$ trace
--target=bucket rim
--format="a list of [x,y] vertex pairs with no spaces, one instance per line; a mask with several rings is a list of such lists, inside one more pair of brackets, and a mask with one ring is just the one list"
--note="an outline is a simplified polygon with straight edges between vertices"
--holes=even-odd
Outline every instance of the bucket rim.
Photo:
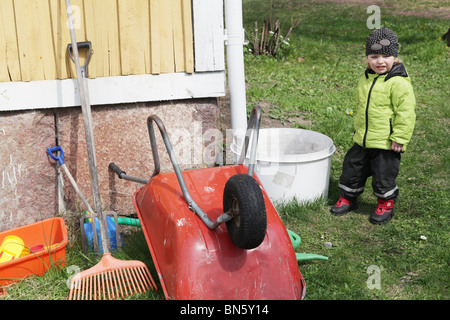
[[[302,132],[308,132],[327,140],[330,144],[330,146],[321,150],[314,152],[299,154],[279,155],[281,154],[271,155],[266,154],[268,153],[261,154],[259,147],[258,147],[256,155],[256,161],[264,162],[289,163],[303,163],[308,162],[319,161],[323,159],[328,158],[333,155],[336,150],[335,146],[332,139],[326,135],[320,132],[303,129],[291,128],[265,128],[260,130],[260,132],[266,132],[274,131],[276,130]],[[239,159],[240,155],[240,151],[242,150],[242,139],[239,147],[235,138],[229,148]],[[246,155],[245,160],[247,161],[249,160],[249,156]],[[259,138],[260,140],[263,135],[260,133]],[[248,149],[250,151],[250,145]]]

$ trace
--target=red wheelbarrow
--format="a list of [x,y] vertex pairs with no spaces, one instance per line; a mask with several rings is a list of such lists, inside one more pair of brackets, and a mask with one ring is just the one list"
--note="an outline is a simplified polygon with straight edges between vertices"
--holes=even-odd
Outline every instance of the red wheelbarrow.
[[[154,115],[147,118],[147,123],[155,166],[155,170],[149,180],[129,176],[112,162],[109,166],[120,178],[145,184],[134,193],[133,201],[163,289],[166,299],[226,300],[295,299],[303,299],[306,287],[305,282],[300,272],[294,249],[289,234],[259,180],[254,173],[256,142],[252,146],[249,166],[241,165],[224,166],[191,170],[181,172],[164,126],[159,118]],[[174,172],[161,173],[153,123],[159,128],[174,168]],[[243,148],[246,155],[251,131],[257,142],[260,117],[260,109],[257,105],[252,111]]]

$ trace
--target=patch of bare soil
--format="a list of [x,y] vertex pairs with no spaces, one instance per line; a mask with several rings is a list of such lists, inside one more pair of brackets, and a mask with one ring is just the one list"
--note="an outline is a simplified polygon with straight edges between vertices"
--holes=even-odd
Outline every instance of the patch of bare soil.
[[411,7],[407,4],[394,3],[390,1],[384,0],[311,0],[311,2],[321,3],[328,2],[344,4],[351,4],[365,6],[376,5],[382,8],[389,8],[392,14],[430,18],[439,18],[450,19],[450,6],[443,4],[445,5],[437,6],[443,2],[436,0],[423,1],[420,3],[415,2],[413,7]]

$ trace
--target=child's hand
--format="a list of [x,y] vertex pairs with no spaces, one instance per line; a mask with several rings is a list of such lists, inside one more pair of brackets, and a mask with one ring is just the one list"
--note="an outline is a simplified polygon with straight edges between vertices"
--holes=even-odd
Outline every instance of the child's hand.
[[402,152],[403,150],[403,145],[395,142],[393,141],[392,140],[391,149],[394,151],[398,153]]

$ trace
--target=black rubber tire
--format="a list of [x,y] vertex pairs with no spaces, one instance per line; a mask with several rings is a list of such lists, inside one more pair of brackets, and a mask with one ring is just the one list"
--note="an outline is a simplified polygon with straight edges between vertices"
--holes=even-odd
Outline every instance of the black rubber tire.
[[263,194],[259,185],[254,178],[246,174],[238,174],[231,177],[227,182],[224,189],[223,200],[223,210],[226,212],[233,208],[232,212],[233,218],[226,222],[227,229],[233,243],[238,247],[242,249],[253,249],[257,247],[261,244],[265,237],[267,226],[267,220],[266,211]]

